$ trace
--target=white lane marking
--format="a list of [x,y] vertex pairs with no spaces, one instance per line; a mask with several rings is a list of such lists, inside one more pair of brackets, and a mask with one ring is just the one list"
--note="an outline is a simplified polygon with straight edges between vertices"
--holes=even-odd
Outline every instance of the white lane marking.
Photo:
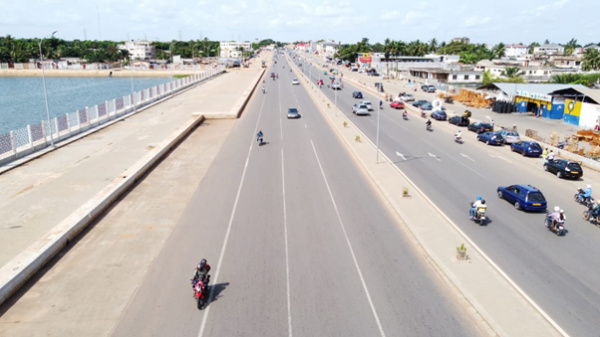
[[283,201],[283,215],[284,235],[285,249],[286,271],[287,304],[288,318],[288,336],[292,337],[292,326],[291,303],[290,276],[289,259],[288,229],[287,224],[286,200],[285,179],[284,159],[283,142],[283,129],[282,120],[284,116],[280,115],[280,132],[282,148],[281,149],[282,177],[282,189],[283,193],[282,197]]
[[508,159],[504,158],[504,157],[499,155],[489,154],[489,156],[495,158],[499,158],[508,162],[510,163],[512,162]]
[[406,158],[400,153],[396,151],[396,155],[400,157],[404,160],[406,161]]
[[371,309],[377,324],[381,337],[386,337],[384,332],[379,318],[377,312],[375,308],[372,300],[367,286],[355,255],[354,250],[346,232],[345,226],[341,218],[336,202],[329,185],[312,139],[311,140],[311,144],[319,166],[329,194],[337,216],[338,220],[351,254],[353,260],[359,276],[361,282],[369,303]]
[[[225,236],[217,264],[217,270],[214,277],[213,285],[218,284],[218,279],[222,265],[222,263],[228,241],[230,235],[234,217],[236,212],[243,185],[247,171],[250,156],[255,139],[253,134],[250,144],[241,178],[236,195],[233,207],[228,224],[227,230]],[[200,328],[198,333],[198,337],[202,337],[210,310],[211,306],[210,305],[205,308]],[[265,100],[263,99],[255,127],[254,134],[257,134],[258,126],[262,113]],[[211,303],[214,295],[214,286],[211,286],[208,301],[209,304]]]
[[437,156],[436,155],[429,152],[428,151],[428,155],[431,157],[435,158],[436,160],[441,161],[441,159]]
[[475,162],[475,160],[471,158],[467,155],[463,153],[460,153],[461,156],[470,160],[474,162]]

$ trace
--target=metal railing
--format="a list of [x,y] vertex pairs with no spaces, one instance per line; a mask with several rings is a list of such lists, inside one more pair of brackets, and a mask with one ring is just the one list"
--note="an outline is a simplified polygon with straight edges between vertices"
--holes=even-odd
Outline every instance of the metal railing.
[[90,107],[86,107],[75,112],[56,117],[50,120],[49,126],[47,121],[43,121],[20,128],[0,135],[0,165],[4,165],[30,154],[51,146],[52,141],[57,143],[99,126],[169,96],[222,72],[226,67],[219,66],[212,69],[153,87],[125,96]]

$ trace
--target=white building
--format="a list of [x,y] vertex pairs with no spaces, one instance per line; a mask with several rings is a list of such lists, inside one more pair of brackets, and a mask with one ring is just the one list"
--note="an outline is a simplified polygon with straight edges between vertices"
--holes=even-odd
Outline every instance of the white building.
[[521,44],[511,44],[505,47],[505,56],[510,57],[519,57],[528,54],[528,51],[529,47]]
[[220,58],[232,58],[241,59],[243,56],[243,52],[253,50],[250,42],[226,42],[220,41]]
[[155,49],[154,45],[150,42],[145,40],[141,40],[139,41],[129,41],[122,44],[118,44],[117,47],[118,50],[126,50],[129,52],[130,58],[135,59],[142,60],[151,59],[155,58]]
[[545,44],[537,47],[534,47],[534,54],[557,55],[561,55],[564,54],[564,47],[561,46],[557,44]]

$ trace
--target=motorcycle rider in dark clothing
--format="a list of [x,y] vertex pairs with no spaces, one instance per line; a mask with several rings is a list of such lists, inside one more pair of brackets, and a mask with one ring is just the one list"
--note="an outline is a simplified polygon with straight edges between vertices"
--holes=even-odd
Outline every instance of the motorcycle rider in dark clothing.
[[197,280],[205,281],[207,278],[208,272],[209,272],[211,268],[206,259],[202,259],[200,263],[196,267],[193,279],[194,282],[191,284],[195,284]]

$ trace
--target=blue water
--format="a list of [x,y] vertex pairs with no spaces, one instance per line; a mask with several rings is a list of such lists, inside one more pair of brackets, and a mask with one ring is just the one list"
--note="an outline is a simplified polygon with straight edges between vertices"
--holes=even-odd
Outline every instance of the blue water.
[[[46,77],[49,110],[51,118],[74,112],[87,106],[92,106],[131,94],[131,78],[101,77]],[[47,119],[43,87],[43,81],[41,77],[0,77],[0,135],[23,127],[29,124],[34,124]],[[133,78],[133,85],[136,92],[171,81],[171,78]]]

